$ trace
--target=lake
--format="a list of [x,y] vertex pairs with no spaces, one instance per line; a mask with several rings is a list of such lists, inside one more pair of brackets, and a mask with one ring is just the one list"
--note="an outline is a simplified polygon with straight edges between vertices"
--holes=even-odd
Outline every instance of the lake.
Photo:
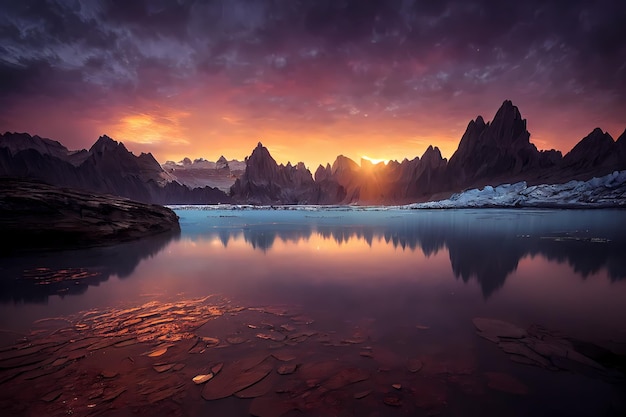
[[615,416],[625,414],[626,314],[626,210],[418,210],[335,208],[327,209],[176,210],[181,222],[181,234],[156,237],[110,247],[0,258],[0,342],[0,412],[4,415],[76,415],[383,416],[405,415],[558,416]]

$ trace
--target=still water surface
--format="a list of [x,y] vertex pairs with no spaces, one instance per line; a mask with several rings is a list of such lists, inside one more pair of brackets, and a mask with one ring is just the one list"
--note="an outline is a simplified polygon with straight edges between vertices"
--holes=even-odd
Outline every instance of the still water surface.
[[[270,389],[272,400],[253,411],[265,415],[279,415],[277,401],[299,399],[284,415],[468,415],[619,415],[625,411],[623,381],[579,366],[551,370],[512,361],[498,345],[477,335],[472,319],[478,317],[500,319],[525,329],[537,324],[562,338],[584,340],[626,354],[626,211],[477,210],[424,211],[335,209],[319,211],[260,210],[179,210],[182,233],[106,248],[0,259],[0,325],[8,342],[13,334],[26,334],[36,321],[48,317],[76,317],[86,311],[113,311],[151,303],[179,302],[218,294],[228,305],[262,310],[237,309],[203,326],[197,335],[220,339],[214,355],[226,364],[256,353],[290,348],[298,370],[275,383],[288,385],[279,395]],[[82,409],[78,399],[74,411],[86,415],[94,411],[132,415],[135,402],[144,410],[189,414],[211,412],[248,415],[253,400],[233,398],[206,401],[200,397],[201,388],[190,384],[180,398],[173,396],[148,404],[131,390],[103,404],[93,399],[93,409]],[[324,385],[329,375],[304,375],[306,366],[323,366],[333,360],[335,367],[366,370],[366,379],[334,389]],[[304,329],[313,334],[304,342],[291,344],[259,337],[259,329],[286,334]],[[187,384],[203,362],[194,356],[180,372]],[[62,412],[47,403],[15,409],[26,415],[29,408]],[[241,344],[223,341],[233,334],[247,341]],[[421,363],[420,371],[407,370],[406,362]],[[53,282],[64,275],[74,274],[79,278]],[[4,397],[0,406],[10,411],[9,399]],[[300,372],[304,386],[295,388],[297,380]],[[4,384],[19,385],[20,376]],[[285,314],[267,314],[278,307]],[[212,355],[210,346],[202,355]]]

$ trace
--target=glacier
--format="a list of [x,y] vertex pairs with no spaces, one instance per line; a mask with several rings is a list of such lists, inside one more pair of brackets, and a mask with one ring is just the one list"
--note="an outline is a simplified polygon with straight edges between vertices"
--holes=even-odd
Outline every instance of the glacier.
[[586,181],[573,180],[562,184],[551,184],[529,185],[524,181],[511,184],[506,184],[470,189],[454,194],[447,199],[397,206],[321,205],[257,205],[235,204],[199,205],[169,205],[168,207],[175,210],[269,210],[334,211],[374,211],[396,209],[450,209],[473,208],[620,208],[626,207],[626,170],[616,172],[600,177],[595,177]]
[[586,181],[579,181],[573,180],[563,184],[554,184],[528,185],[524,181],[512,184],[503,184],[495,187],[491,186],[486,186],[480,189],[471,189],[452,195],[449,199],[411,204],[405,207],[413,209],[475,208],[501,208],[518,207],[541,208],[593,208],[626,207],[626,171],[616,171],[611,174],[600,177],[595,177]]

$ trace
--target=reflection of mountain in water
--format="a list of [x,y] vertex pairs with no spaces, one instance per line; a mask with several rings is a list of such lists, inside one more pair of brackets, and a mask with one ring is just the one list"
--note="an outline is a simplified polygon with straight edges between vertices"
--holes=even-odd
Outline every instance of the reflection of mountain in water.
[[180,232],[162,234],[135,241],[112,246],[69,251],[35,253],[17,257],[1,259],[0,276],[0,302],[20,302],[45,303],[50,295],[83,294],[90,285],[97,285],[114,275],[124,279],[131,275],[141,260],[156,255],[173,239],[179,239]]
[[257,213],[247,212],[240,218],[215,220],[207,229],[191,232],[204,237],[217,235],[225,247],[231,239],[241,237],[254,248],[264,251],[270,250],[277,239],[296,242],[316,234],[339,243],[348,242],[353,239],[366,241],[370,245],[379,239],[400,249],[413,251],[419,249],[429,256],[436,253],[445,246],[448,250],[453,271],[456,277],[466,282],[473,277],[480,283],[485,298],[504,285],[507,276],[516,270],[520,259],[528,255],[540,255],[560,263],[567,262],[584,278],[605,268],[613,281],[626,278],[626,220],[626,211],[613,211],[485,210],[480,210],[438,211],[381,211],[377,212],[339,211],[318,212],[313,216],[294,211],[264,212]]

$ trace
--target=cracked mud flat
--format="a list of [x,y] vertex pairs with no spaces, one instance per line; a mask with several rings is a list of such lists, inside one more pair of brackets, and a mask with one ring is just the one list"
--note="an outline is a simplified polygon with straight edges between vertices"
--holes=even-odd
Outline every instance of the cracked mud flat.
[[[380,341],[366,324],[343,333],[329,332],[317,326],[316,318],[307,316],[295,306],[243,307],[217,296],[173,302],[152,302],[128,308],[88,311],[68,317],[57,317],[36,321],[29,335],[24,335],[14,344],[0,348],[0,413],[11,416],[126,415],[249,415],[263,417],[301,415],[434,415],[451,413],[450,404],[461,394],[482,401],[495,395],[522,397],[532,394],[533,389],[515,376],[500,371],[478,372],[477,357],[470,351],[450,357],[430,355],[416,346],[413,355],[401,354],[386,342]],[[619,378],[618,374],[582,354],[567,340],[538,327],[526,330],[498,320],[477,318],[474,323],[480,335],[498,344],[505,354],[525,359],[517,361],[550,370],[577,372],[579,364],[599,375]],[[414,332],[429,331],[427,326],[416,324]]]

